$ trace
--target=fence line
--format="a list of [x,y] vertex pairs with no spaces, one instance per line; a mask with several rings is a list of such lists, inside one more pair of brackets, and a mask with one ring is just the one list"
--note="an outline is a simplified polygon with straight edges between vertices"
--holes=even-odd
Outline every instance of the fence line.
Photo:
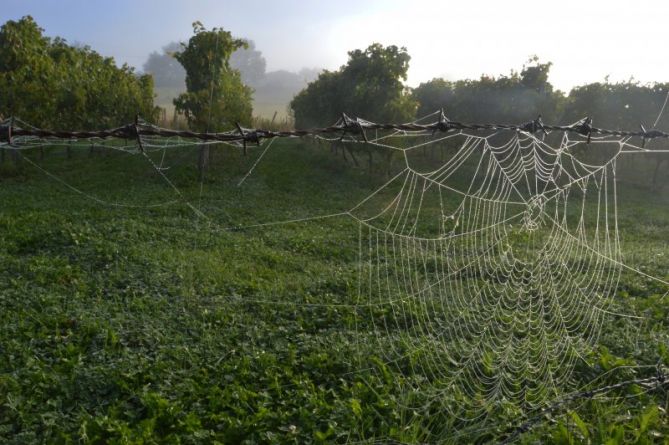
[[467,130],[472,131],[488,131],[507,130],[534,133],[540,132],[546,134],[550,131],[570,132],[586,136],[589,143],[592,135],[598,135],[622,137],[638,137],[642,139],[642,146],[648,140],[660,138],[669,139],[669,133],[654,129],[646,130],[643,126],[637,131],[614,130],[594,127],[591,118],[587,117],[571,125],[549,125],[543,123],[540,115],[536,120],[520,124],[480,123],[465,123],[448,120],[442,111],[433,114],[439,114],[439,119],[429,124],[407,123],[375,123],[357,117],[352,118],[343,113],[337,124],[327,127],[287,131],[275,131],[264,129],[247,129],[238,124],[236,130],[214,133],[167,129],[143,122],[138,117],[133,123],[115,128],[96,131],[79,131],[49,130],[32,127],[24,128],[17,126],[13,117],[0,123],[0,140],[11,145],[13,137],[30,136],[41,138],[66,139],[115,138],[132,140],[139,139],[143,136],[178,137],[208,141],[253,143],[258,144],[264,139],[299,137],[322,135],[340,135],[353,134],[362,136],[367,142],[366,130],[392,130],[402,132],[443,132]]

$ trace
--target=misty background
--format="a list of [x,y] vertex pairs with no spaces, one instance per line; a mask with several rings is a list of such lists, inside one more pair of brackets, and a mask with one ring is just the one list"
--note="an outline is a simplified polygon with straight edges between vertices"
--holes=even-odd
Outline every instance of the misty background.
[[[267,60],[252,40],[247,40],[248,48],[243,48],[234,52],[230,60],[230,66],[240,71],[243,82],[254,90],[253,99],[254,115],[273,118],[275,113],[277,118],[281,119],[285,118],[288,112],[288,105],[295,95],[315,79],[322,70],[317,68],[302,68],[297,72],[286,70],[267,71]],[[153,76],[156,95],[156,105],[165,109],[167,115],[172,114],[174,109],[172,100],[180,94],[186,91],[186,71],[178,61],[173,57],[174,53],[184,49],[179,42],[171,42],[163,47],[161,51],[152,52],[142,67],[143,72]]]
[[[255,90],[254,107],[257,113],[271,117],[274,111],[285,114],[287,102],[321,69],[336,70],[347,62],[347,51],[377,43],[406,47],[412,58],[406,85],[413,87],[437,77],[449,80],[476,79],[483,75],[496,76],[516,70],[532,55],[537,54],[543,60],[553,62],[549,80],[556,89],[568,92],[575,86],[609,79],[612,83],[632,79],[644,82],[669,82],[669,63],[663,55],[665,19],[669,14],[669,3],[648,0],[599,2],[565,1],[557,3],[526,1],[507,2],[418,0],[410,4],[397,0],[376,0],[325,2],[290,0],[275,2],[251,0],[245,2],[204,0],[185,2],[174,0],[129,1],[41,0],[4,0],[0,13],[0,21],[15,20],[29,13],[44,28],[46,36],[61,36],[71,43],[90,46],[102,55],[114,57],[118,65],[126,63],[141,72],[160,62],[155,59],[175,47],[174,42],[186,42],[192,33],[192,23],[199,20],[208,28],[223,27],[235,36],[254,43],[247,55],[235,55],[236,63],[244,63],[245,58],[256,63],[240,69],[245,79]],[[159,105],[167,107],[180,86],[176,79],[179,66],[174,62],[175,71],[161,80],[154,71]]]

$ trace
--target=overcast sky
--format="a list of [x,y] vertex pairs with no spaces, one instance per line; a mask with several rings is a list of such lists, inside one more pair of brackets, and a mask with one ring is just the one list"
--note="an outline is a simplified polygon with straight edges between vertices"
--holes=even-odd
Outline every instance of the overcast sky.
[[568,90],[574,85],[603,80],[607,75],[614,81],[633,78],[643,81],[669,81],[669,60],[667,56],[669,1],[607,1],[581,0],[577,1],[447,0],[339,0],[329,1],[283,0],[279,1],[229,0],[0,0],[0,21],[32,15],[49,36],[61,36],[72,42],[85,43],[101,53],[141,69],[149,53],[172,41],[188,39],[192,32],[192,21],[200,20],[207,27],[221,26],[237,36],[253,39],[267,60],[268,70],[282,69],[297,70],[303,67],[337,68],[346,62],[348,50],[365,47],[373,42],[406,46],[412,58],[409,79],[411,87],[436,76],[451,79],[476,78],[483,74],[497,75],[520,69],[530,55],[536,54],[544,61],[553,61],[550,81],[560,89]]

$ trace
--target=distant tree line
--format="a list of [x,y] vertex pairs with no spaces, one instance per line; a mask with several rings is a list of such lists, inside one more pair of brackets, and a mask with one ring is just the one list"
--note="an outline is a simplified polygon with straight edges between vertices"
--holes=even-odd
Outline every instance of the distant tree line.
[[413,90],[412,94],[419,104],[417,115],[423,116],[442,108],[450,119],[463,122],[503,122],[518,123],[531,120],[542,114],[545,120],[553,122],[559,118],[560,110],[564,96],[561,92],[555,90],[548,80],[551,63],[541,63],[535,58],[519,72],[513,72],[508,76],[491,77],[483,76],[477,80],[467,80],[449,81],[442,79],[435,79],[421,84]]
[[[668,84],[641,84],[632,80],[619,83],[599,82],[576,87],[567,95],[553,87],[549,80],[551,63],[541,63],[535,56],[518,72],[492,77],[454,81],[436,78],[411,89],[405,85],[410,58],[405,48],[374,44],[363,50],[350,50],[348,63],[335,71],[302,70],[299,74],[283,71],[267,72],[265,59],[251,40],[234,38],[221,27],[208,31],[196,22],[193,36],[188,43],[166,45],[162,54],[152,53],[144,67],[146,74],[139,75],[128,65],[117,66],[113,58],[104,57],[88,47],[71,45],[61,38],[48,38],[29,15],[17,21],[7,21],[0,29],[0,110],[3,116],[16,115],[35,124],[55,128],[90,128],[126,122],[137,113],[149,119],[155,116],[153,86],[184,86],[188,94],[179,98],[179,108],[190,115],[192,126],[197,129],[220,128],[223,120],[214,109],[196,109],[206,101],[200,97],[197,107],[192,96],[206,92],[225,102],[225,107],[238,109],[229,121],[248,121],[251,113],[248,104],[249,96],[260,91],[270,95],[272,85],[287,91],[306,86],[295,93],[290,105],[298,128],[332,124],[343,113],[375,120],[396,121],[409,120],[443,108],[450,119],[473,122],[522,122],[542,114],[545,121],[566,123],[590,115],[598,127],[629,128],[640,123],[651,126],[669,88]],[[198,118],[198,114],[213,114],[207,126]]]
[[[342,112],[369,120],[384,121],[420,118],[442,108],[449,119],[465,122],[523,123],[542,115],[544,121],[552,123],[570,123],[587,116],[591,117],[597,126],[615,129],[637,129],[641,122],[648,128],[652,126],[663,104],[669,89],[669,84],[656,83],[642,84],[633,80],[618,83],[600,82],[575,87],[568,95],[554,88],[548,79],[552,62],[541,63],[535,55],[522,68],[520,72],[512,71],[510,75],[482,76],[478,79],[452,81],[438,78],[423,83],[411,90],[405,84],[410,58],[406,50],[374,44],[364,50],[350,51],[348,63],[335,71],[324,71],[292,100],[291,105],[298,128],[330,125],[340,117]],[[657,124],[667,129],[668,116]]]

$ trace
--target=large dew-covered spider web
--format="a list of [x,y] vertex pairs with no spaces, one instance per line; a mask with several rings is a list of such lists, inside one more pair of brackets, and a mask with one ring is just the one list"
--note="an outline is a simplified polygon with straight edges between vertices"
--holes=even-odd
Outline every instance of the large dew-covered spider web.
[[[459,133],[435,140],[405,133],[373,139],[366,143],[400,151],[405,168],[349,212],[359,223],[359,251],[360,259],[358,304],[362,312],[360,329],[372,329],[375,349],[387,365],[406,377],[401,384],[418,393],[428,387],[435,397],[448,395],[460,413],[482,411],[493,402],[508,401],[531,407],[557,395],[569,380],[575,362],[586,355],[596,343],[603,322],[609,314],[622,266],[616,215],[616,160],[621,153],[639,151],[625,140],[593,138],[588,145],[582,136],[552,135],[555,145],[527,132],[506,132],[478,135]],[[414,162],[412,153],[425,146],[448,152],[446,161]],[[598,156],[587,156],[594,149]]]

